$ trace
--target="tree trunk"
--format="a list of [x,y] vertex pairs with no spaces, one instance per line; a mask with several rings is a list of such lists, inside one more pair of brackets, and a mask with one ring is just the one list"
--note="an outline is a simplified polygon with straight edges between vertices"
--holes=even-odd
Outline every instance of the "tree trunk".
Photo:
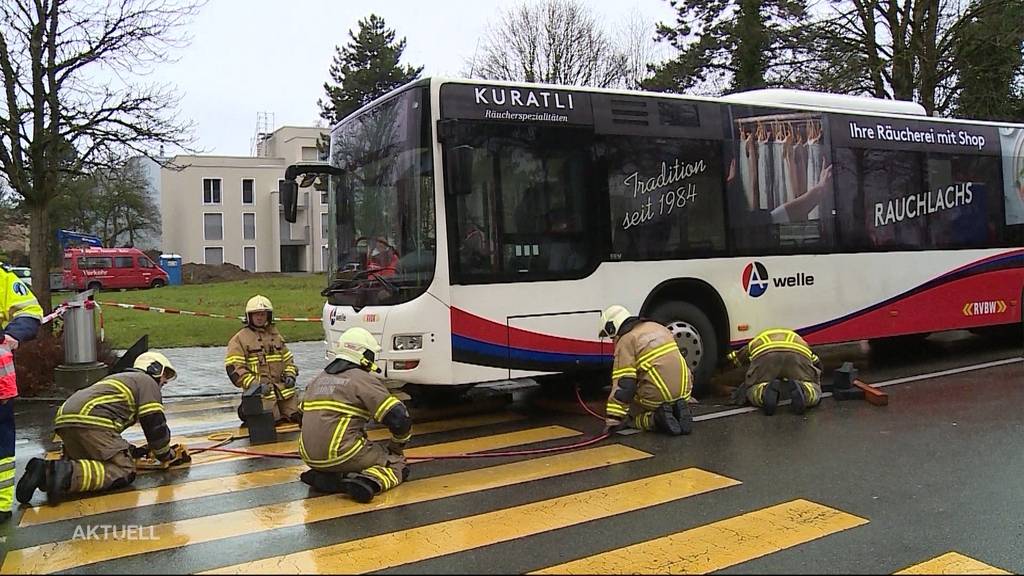
[[30,265],[32,273],[32,290],[46,314],[52,312],[49,273],[49,260],[50,234],[48,206],[34,204],[30,205]]

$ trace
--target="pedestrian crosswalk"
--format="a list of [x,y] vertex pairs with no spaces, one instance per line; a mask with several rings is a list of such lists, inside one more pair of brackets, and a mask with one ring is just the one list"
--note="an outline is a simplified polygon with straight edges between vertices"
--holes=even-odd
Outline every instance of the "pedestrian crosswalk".
[[[133,489],[89,496],[48,507],[38,495],[35,507],[24,509],[0,567],[0,574],[35,574],[74,571],[126,572],[146,565],[155,571],[221,574],[264,573],[364,573],[436,561],[463,554],[499,554],[506,547],[567,533],[575,536],[539,555],[516,557],[517,571],[541,574],[709,573],[866,527],[871,519],[836,507],[836,503],[786,495],[750,510],[730,504],[730,495],[743,490],[743,480],[708,467],[676,466],[632,445],[635,435],[567,452],[467,462],[414,465],[411,480],[363,505],[342,496],[317,494],[297,480],[305,466],[293,459],[255,463],[248,454],[198,454],[191,470],[164,478],[152,475]],[[579,441],[585,433],[572,427],[532,422],[523,415],[504,413],[459,418],[416,425],[417,445],[405,451],[410,458],[500,450]],[[1008,573],[972,558],[951,552],[911,566],[891,566],[900,573]],[[679,522],[667,522],[606,541],[607,525],[633,525],[656,514],[667,517],[706,501],[716,504],[707,516],[680,515]],[[83,526],[134,526],[136,538],[126,530],[102,541],[80,537]],[[283,455],[297,450],[295,434],[276,443],[251,448]],[[370,431],[371,440],[385,439],[386,430]],[[494,563],[493,572],[509,572],[507,565]],[[213,505],[234,499],[234,506]],[[204,436],[185,440],[200,444]]]

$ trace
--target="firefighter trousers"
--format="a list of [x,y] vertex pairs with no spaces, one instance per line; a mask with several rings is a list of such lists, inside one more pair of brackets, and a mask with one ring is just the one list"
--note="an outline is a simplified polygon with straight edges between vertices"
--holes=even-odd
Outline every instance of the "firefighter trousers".
[[0,512],[6,512],[11,510],[14,498],[15,462],[15,426],[13,400],[8,400],[0,406]]
[[69,492],[93,492],[123,487],[132,483],[136,477],[135,464],[130,453],[130,446],[117,432],[95,428],[74,427],[57,430],[63,442],[63,458],[70,461],[73,467],[72,477]]
[[372,480],[380,489],[378,493],[386,491],[394,488],[403,482],[407,473],[407,466],[404,456],[391,453],[386,450],[382,443],[367,442],[362,449],[352,458],[340,464],[334,466],[323,468],[318,467],[313,469],[323,472],[345,475],[354,474]]
[[[802,388],[806,402],[805,406],[809,408],[817,405],[821,399],[821,392],[820,385],[814,382],[804,381],[787,381],[780,390],[780,400],[790,397],[791,390],[790,386],[796,385]],[[747,389],[747,399],[753,406],[760,407],[764,407],[764,392],[770,382],[758,382]]]
[[[283,419],[298,423],[301,419],[297,394],[293,390],[293,396],[279,400],[273,396],[266,396],[262,398],[263,410],[266,412],[272,412],[275,423]],[[244,423],[245,418],[240,404],[237,411],[240,420]]]

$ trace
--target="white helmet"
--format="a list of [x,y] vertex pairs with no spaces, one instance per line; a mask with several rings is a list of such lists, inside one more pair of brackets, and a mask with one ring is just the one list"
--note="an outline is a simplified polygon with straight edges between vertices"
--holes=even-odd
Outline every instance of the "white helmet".
[[371,371],[378,371],[375,361],[382,348],[372,334],[362,327],[354,327],[347,330],[339,337],[335,353],[336,357],[350,362]]
[[599,338],[612,338],[616,337],[621,326],[626,319],[630,317],[630,312],[624,307],[620,305],[614,305],[607,308],[601,315],[601,329],[598,335]]
[[170,361],[161,353],[152,351],[148,351],[138,356],[133,364],[133,368],[143,371],[157,380],[162,376],[166,375],[168,381],[176,379],[176,371]]
[[251,326],[251,321],[250,317],[253,312],[267,312],[267,325],[271,324],[273,321],[273,307],[271,301],[267,298],[261,295],[256,295],[248,300],[245,311],[246,313],[246,324]]

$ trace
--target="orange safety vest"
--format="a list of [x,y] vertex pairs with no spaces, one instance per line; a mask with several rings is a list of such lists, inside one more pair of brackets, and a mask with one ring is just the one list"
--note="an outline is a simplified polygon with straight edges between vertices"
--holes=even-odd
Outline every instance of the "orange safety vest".
[[16,397],[18,394],[13,353],[5,347],[0,347],[0,399],[7,399]]

